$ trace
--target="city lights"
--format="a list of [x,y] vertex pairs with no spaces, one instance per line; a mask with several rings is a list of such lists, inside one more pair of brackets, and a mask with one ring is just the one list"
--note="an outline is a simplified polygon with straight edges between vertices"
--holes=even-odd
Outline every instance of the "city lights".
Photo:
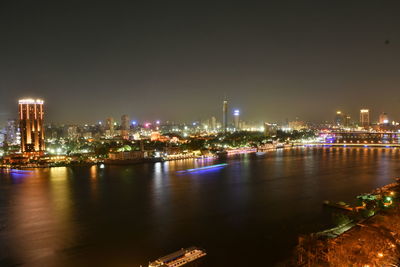
[[205,1],[140,1],[111,1],[77,5],[66,1],[3,1],[1,18],[0,148],[0,265],[53,266],[139,265],[152,267],[205,266],[400,266],[400,178],[387,176],[398,174],[400,153],[400,115],[397,98],[400,81],[398,76],[400,49],[398,32],[400,1],[315,1],[272,1],[209,3]]
[[18,101],[20,105],[21,104],[44,104],[44,101],[40,99],[22,99]]

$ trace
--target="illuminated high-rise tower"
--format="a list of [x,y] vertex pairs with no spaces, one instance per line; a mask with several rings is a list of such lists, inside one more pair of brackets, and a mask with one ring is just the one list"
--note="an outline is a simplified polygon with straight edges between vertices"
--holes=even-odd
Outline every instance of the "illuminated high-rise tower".
[[44,136],[44,131],[43,122],[44,112],[43,107],[44,101],[40,99],[20,99],[19,102],[19,113],[21,141],[21,152],[25,154],[40,155],[44,154],[45,149]]
[[227,115],[228,109],[228,101],[225,99],[223,102],[223,121],[222,119],[223,123],[223,130],[225,134],[227,131],[228,115],[227,117],[228,113]]
[[240,130],[239,129],[239,123],[240,111],[238,110],[234,110],[233,112],[234,122],[234,126],[236,131]]
[[361,109],[360,112],[360,126],[366,128],[368,128],[370,124],[370,122],[369,109]]
[[106,135],[109,137],[113,137],[114,135],[114,128],[115,124],[114,122],[114,118],[110,117],[106,119]]

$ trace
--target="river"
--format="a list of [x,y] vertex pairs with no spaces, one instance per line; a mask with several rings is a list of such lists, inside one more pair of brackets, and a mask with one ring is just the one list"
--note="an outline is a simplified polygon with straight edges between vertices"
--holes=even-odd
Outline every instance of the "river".
[[[322,230],[331,225],[331,212],[321,205],[324,200],[351,202],[359,194],[392,182],[400,173],[400,150],[393,148],[296,148],[261,154],[251,154],[230,156],[226,159],[197,160],[193,159],[127,166],[88,167],[36,169],[31,172],[15,173],[0,172],[0,266],[147,266],[148,262],[184,247],[197,246],[204,248],[208,253],[200,266],[272,266],[290,256],[299,234]],[[216,168],[186,172],[179,171],[223,163],[227,163]]]

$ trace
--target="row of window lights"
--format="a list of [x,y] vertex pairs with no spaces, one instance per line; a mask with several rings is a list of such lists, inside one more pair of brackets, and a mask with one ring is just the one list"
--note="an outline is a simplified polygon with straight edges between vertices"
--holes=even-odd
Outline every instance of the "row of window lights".
[[[347,143],[348,143],[347,141],[343,141],[337,140],[336,143],[342,143],[340,142]],[[381,144],[382,142],[383,141],[374,142],[376,141],[371,141],[370,143],[374,144],[372,143],[377,143]],[[361,143],[363,142],[360,142],[359,140],[355,143]],[[365,141],[362,143],[368,143],[368,141]],[[349,143],[353,143],[353,141],[350,141]],[[392,142],[385,142],[388,143],[394,143]]]

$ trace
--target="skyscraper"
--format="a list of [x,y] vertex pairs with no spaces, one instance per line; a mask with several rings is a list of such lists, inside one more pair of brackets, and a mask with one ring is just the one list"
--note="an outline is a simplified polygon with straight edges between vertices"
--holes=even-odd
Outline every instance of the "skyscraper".
[[360,112],[360,126],[366,128],[368,128],[370,124],[370,122],[369,109],[361,109]]
[[240,126],[239,128],[239,123],[240,111],[238,110],[234,110],[233,112],[234,122],[234,126],[236,131],[239,130]]
[[44,101],[40,99],[20,99],[19,102],[19,115],[20,123],[21,145],[21,152],[25,154],[38,155],[44,154],[45,149],[43,120],[44,114],[43,107]]
[[389,119],[387,113],[382,113],[379,117],[379,124],[387,124],[389,123]]
[[124,139],[128,139],[129,137],[129,132],[130,122],[129,124],[130,119],[129,119],[128,115],[122,115],[121,120],[121,137]]
[[344,126],[346,127],[350,127],[351,125],[351,119],[350,115],[345,115],[344,118]]
[[5,138],[4,142],[5,142],[9,145],[16,145],[20,143],[19,140],[18,129],[19,129],[17,120],[8,120],[5,129]]
[[210,127],[211,125],[211,130],[215,131],[217,127],[216,125],[217,125],[216,119],[213,115],[211,118],[211,123]]
[[227,131],[227,127],[228,119],[227,115],[228,109],[228,102],[229,101],[225,100],[223,102],[223,121],[222,119],[223,123],[223,130],[225,134]]
[[114,119],[111,117],[110,117],[106,119],[106,136],[109,137],[113,137],[114,135]]
[[337,126],[343,126],[344,124],[345,116],[341,111],[337,111],[334,119],[334,124]]

